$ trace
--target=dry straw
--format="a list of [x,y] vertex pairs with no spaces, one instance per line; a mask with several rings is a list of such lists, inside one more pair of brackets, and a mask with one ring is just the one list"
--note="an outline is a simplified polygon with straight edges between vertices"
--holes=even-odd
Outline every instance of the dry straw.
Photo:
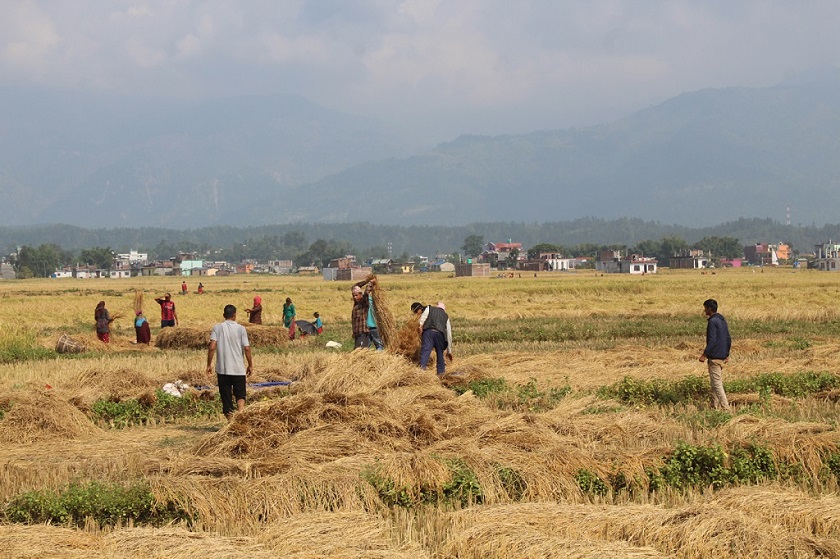
[[374,303],[374,310],[377,328],[384,344],[389,350],[396,340],[397,334],[397,328],[394,316],[391,310],[385,293],[375,275],[371,274],[365,278],[369,281],[374,280],[370,293]]
[[[161,349],[207,349],[209,342],[210,330],[181,327],[163,328],[156,337],[155,346]],[[283,345],[288,342],[288,332],[275,327],[258,325],[246,325],[250,344],[254,347],[275,347]]]
[[16,393],[14,403],[0,422],[0,441],[7,443],[29,443],[37,441],[70,439],[95,434],[98,430],[84,413],[49,390],[30,389],[27,393]]

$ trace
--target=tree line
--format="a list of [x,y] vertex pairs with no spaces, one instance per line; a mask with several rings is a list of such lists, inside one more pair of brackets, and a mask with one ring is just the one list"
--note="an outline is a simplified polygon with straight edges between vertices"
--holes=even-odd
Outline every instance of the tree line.
[[[269,235],[258,238],[247,238],[243,243],[235,243],[225,248],[214,248],[205,243],[192,243],[186,242],[171,244],[161,241],[148,253],[150,260],[167,260],[180,253],[194,254],[197,259],[237,263],[248,259],[264,262],[272,260],[292,260],[298,266],[324,266],[331,260],[354,254],[360,260],[389,257],[389,249],[381,244],[359,249],[347,240],[319,239],[306,246],[305,236],[299,232],[288,232],[283,235]],[[738,239],[731,237],[706,237],[690,245],[682,237],[668,236],[657,240],[644,240],[632,246],[621,244],[600,245],[592,243],[565,245],[541,242],[527,249],[528,259],[536,259],[540,253],[551,252],[560,253],[569,258],[584,256],[593,257],[601,250],[619,250],[624,254],[636,253],[657,258],[665,266],[669,258],[692,248],[703,250],[706,255],[729,258],[743,257],[743,247]],[[10,257],[19,278],[48,277],[57,269],[67,266],[92,266],[106,271],[112,268],[116,252],[110,246],[85,248],[77,251],[67,250],[52,242],[36,246],[23,246]],[[462,257],[475,258],[485,252],[486,244],[483,236],[474,234],[466,236],[460,248],[464,252],[448,254],[447,260],[458,262]],[[504,264],[512,268],[519,253],[515,250]],[[412,257],[407,251],[394,260],[405,261]]]

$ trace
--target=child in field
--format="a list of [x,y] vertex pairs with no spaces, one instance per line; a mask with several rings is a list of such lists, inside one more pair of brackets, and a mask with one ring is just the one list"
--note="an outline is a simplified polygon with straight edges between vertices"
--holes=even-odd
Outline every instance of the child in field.
[[323,331],[323,323],[320,317],[318,312],[315,312],[314,315],[315,318],[314,325],[316,329],[317,334],[321,334]]

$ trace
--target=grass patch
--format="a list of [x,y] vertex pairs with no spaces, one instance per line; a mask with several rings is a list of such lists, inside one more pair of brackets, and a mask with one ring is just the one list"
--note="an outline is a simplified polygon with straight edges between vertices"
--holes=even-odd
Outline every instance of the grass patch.
[[515,385],[509,385],[504,378],[491,378],[471,381],[467,383],[451,385],[451,388],[460,395],[470,390],[491,407],[502,410],[539,413],[555,408],[562,399],[572,391],[571,387],[568,383],[559,387],[551,387],[544,389],[538,387],[536,379],[532,378],[525,384]]
[[[705,376],[696,376],[673,381],[662,379],[641,380],[627,377],[612,385],[600,388],[597,392],[599,396],[618,400],[626,404],[635,406],[656,404],[660,405],[695,404],[707,400],[709,391],[708,380]],[[723,383],[727,393],[750,393],[757,392],[766,398],[773,394],[788,397],[804,397],[820,392],[840,387],[840,375],[828,372],[812,372],[808,371],[789,374],[773,373],[764,373],[748,378],[734,380]]]
[[188,393],[181,397],[173,396],[158,388],[152,397],[125,400],[121,401],[98,400],[92,405],[91,412],[95,421],[118,428],[147,423],[152,420],[169,420],[179,418],[192,418],[215,417],[220,413],[221,407],[219,394],[209,394],[198,396]]
[[56,353],[50,349],[42,347],[38,343],[35,331],[27,328],[11,327],[4,326],[0,331],[0,363],[9,363],[21,361],[34,360],[53,359],[56,357]]
[[[440,460],[447,466],[450,473],[450,478],[442,484],[441,489],[425,486],[397,486],[393,479],[386,476],[378,463],[362,470],[361,475],[362,479],[376,489],[382,502],[389,507],[397,507],[410,508],[420,505],[435,505],[440,504],[457,505],[464,507],[484,502],[484,494],[475,472],[460,458],[444,458]],[[515,476],[510,469],[511,490],[515,491],[517,486]],[[524,483],[519,477],[519,482],[524,492]]]
[[3,507],[2,514],[6,521],[14,523],[37,524],[50,523],[83,527],[87,518],[95,519],[100,525],[114,525],[128,523],[158,526],[179,520],[192,520],[188,513],[173,503],[159,504],[154,497],[149,486],[143,482],[125,486],[114,483],[91,482],[86,484],[71,484],[59,491],[30,491],[20,494]]

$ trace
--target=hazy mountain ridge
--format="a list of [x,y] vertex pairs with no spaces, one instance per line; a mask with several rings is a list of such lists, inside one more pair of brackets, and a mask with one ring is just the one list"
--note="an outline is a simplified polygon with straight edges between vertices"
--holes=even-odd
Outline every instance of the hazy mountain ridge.
[[[439,146],[425,156],[359,166],[304,187],[324,192],[324,200],[313,205],[313,198],[301,190],[288,194],[301,219],[368,220],[376,222],[445,224],[498,219],[531,219],[540,221],[591,215],[608,218],[628,216],[693,225],[707,224],[709,211],[720,221],[746,216],[783,216],[789,204],[794,214],[809,221],[830,222],[835,220],[840,194],[840,78],[816,84],[786,85],[763,89],[735,88],[689,92],[616,122],[590,128],[540,132],[519,136],[478,137],[466,136]],[[351,207],[332,202],[354,192],[367,192],[366,204]]]
[[385,154],[403,154],[409,150],[387,127],[368,119],[343,115],[292,96],[248,97],[193,103],[168,100],[145,100],[135,106],[130,98],[90,97],[6,89],[0,95],[0,194],[4,202],[0,208],[0,220],[6,224],[46,223],[53,222],[88,226],[143,225],[190,227],[205,224],[233,222],[225,216],[253,205],[256,199],[269,193],[275,194]]
[[192,103],[156,99],[132,108],[122,99],[0,90],[0,224],[67,223],[88,227],[143,226],[190,228],[216,224],[257,225],[276,223],[364,221],[398,225],[444,225],[500,221],[553,221],[595,216],[611,219],[629,217],[694,226],[752,216],[782,219],[789,204],[793,222],[835,222],[840,194],[840,70],[830,69],[768,88],[709,89],[681,95],[617,121],[593,127],[491,137],[463,136],[407,158],[405,145],[383,127],[368,120],[346,116],[294,97],[247,97]]

